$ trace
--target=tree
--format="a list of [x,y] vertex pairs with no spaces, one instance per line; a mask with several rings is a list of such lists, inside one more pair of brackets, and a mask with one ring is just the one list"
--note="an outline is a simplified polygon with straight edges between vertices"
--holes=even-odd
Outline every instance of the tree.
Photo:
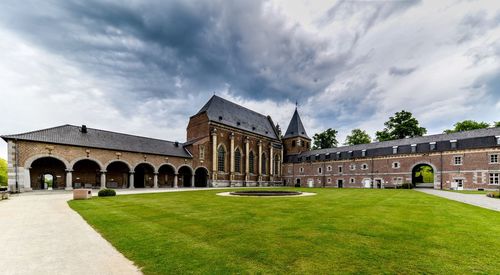
[[338,142],[336,137],[338,133],[339,132],[335,130],[330,128],[320,133],[316,133],[313,137],[314,140],[313,145],[313,149],[320,149],[337,147],[338,143]]
[[465,121],[458,122],[454,124],[454,128],[445,130],[444,133],[448,133],[446,134],[458,132],[471,130],[488,128],[490,126],[488,123],[484,122],[479,122],[471,120],[463,120]]
[[352,133],[346,137],[345,145],[353,145],[370,143],[371,142],[371,138],[366,132],[366,131],[359,129],[354,129],[350,132]]
[[7,161],[4,161],[6,160],[0,158],[0,186],[6,186],[7,184],[7,178],[8,180],[7,171]]
[[496,121],[498,122],[494,122],[494,127],[500,127],[500,121]]
[[404,110],[400,111],[401,112],[396,112],[394,116],[390,117],[388,121],[384,123],[385,127],[382,131],[377,131],[376,136],[378,141],[384,141],[389,140],[402,139],[408,137],[422,136],[427,133],[426,128],[420,127],[417,119],[413,117],[412,113]]

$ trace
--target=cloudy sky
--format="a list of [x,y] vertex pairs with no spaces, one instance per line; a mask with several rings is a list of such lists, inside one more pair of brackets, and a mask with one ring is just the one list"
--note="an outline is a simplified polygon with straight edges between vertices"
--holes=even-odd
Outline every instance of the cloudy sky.
[[[0,134],[11,134],[65,124],[80,125],[165,139],[184,141],[187,121],[214,93],[271,116],[285,129],[291,117],[296,101],[309,134],[331,127],[339,130],[341,143],[352,128],[364,128],[371,134],[383,127],[383,122],[392,114],[403,109],[413,112],[430,134],[439,133],[459,120],[472,119],[490,122],[500,120],[500,2],[496,0],[439,0],[322,1],[258,0],[240,1],[211,0],[203,1],[83,1],[63,0],[31,1],[5,0],[0,2],[0,107],[3,112],[0,127]],[[0,157],[6,157],[6,143],[0,142]]]

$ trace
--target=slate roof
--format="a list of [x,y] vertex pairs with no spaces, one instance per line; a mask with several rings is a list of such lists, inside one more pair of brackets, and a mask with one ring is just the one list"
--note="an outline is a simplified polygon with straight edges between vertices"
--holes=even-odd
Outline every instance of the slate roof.
[[302,122],[299,114],[297,108],[296,108],[288,127],[286,132],[284,138],[298,137],[298,136],[310,139],[307,134]]
[[[467,149],[493,147],[498,146],[496,138],[500,136],[500,127],[490,128],[466,131],[448,134],[440,134],[409,138],[380,142],[350,146],[307,151],[291,158],[290,161],[297,161],[301,156],[303,159],[312,156],[317,156],[324,160],[324,155],[334,155],[341,152],[341,159],[361,157],[362,150],[366,150],[366,157],[390,155],[393,154],[392,149],[394,146],[398,146],[398,153],[411,153],[411,144],[417,144],[417,153],[423,153],[430,152],[430,142],[436,142],[436,151],[443,151],[452,150],[450,140],[457,140],[457,149]],[[346,154],[350,151],[354,152],[352,156]]]
[[177,147],[174,142],[113,132],[97,129],[87,128],[87,133],[82,133],[81,127],[72,125],[64,125],[20,134],[0,136],[6,141],[14,139],[32,141],[36,141],[56,144],[60,144],[113,150],[135,152],[190,158],[192,157],[180,142]]
[[232,127],[274,139],[279,139],[278,136],[277,131],[270,116],[266,116],[229,101],[218,96],[214,95],[199,111],[196,115],[203,113],[207,114],[209,120],[215,122]]

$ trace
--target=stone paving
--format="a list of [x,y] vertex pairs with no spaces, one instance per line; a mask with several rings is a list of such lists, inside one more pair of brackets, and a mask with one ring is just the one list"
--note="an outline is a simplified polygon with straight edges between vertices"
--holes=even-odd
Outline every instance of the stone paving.
[[[29,192],[12,196],[7,200],[0,201],[0,274],[141,274],[140,270],[94,230],[74,211],[68,206],[67,201],[72,199],[72,191],[43,191],[39,192]],[[180,189],[149,189],[119,190],[117,194],[129,194],[163,192],[204,190],[202,189]]]
[[497,211],[500,211],[500,199],[490,198],[483,194],[467,194],[440,190],[430,189],[419,189],[414,189],[416,190],[428,194],[437,196],[456,201],[485,208]]

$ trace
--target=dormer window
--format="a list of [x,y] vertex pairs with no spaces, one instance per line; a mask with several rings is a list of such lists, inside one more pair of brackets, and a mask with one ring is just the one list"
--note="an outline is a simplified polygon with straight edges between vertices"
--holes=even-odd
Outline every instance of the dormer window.
[[255,125],[254,127],[253,125],[252,130],[255,131],[256,129]]
[[431,142],[429,143],[430,147],[430,151],[435,151],[436,149],[436,142]]
[[223,117],[221,116],[219,116],[219,121],[222,121]]
[[417,151],[417,144],[412,144],[411,147],[411,151],[412,153],[416,153]]
[[366,157],[366,150],[362,150],[362,151],[361,154],[362,152],[362,157]]
[[315,160],[320,160],[320,155],[318,154],[315,155]]
[[325,159],[330,159],[330,153],[326,153],[325,155]]
[[337,159],[341,159],[341,152],[337,152],[336,155],[337,155]]
[[451,148],[452,149],[457,149],[457,140],[450,140]]
[[397,154],[398,152],[398,146],[394,146],[392,147],[393,151],[392,149],[393,154]]
[[349,152],[349,157],[353,157],[353,151],[349,151],[348,154]]
[[237,122],[237,126],[240,126],[242,124],[239,122]]
[[497,145],[500,145],[500,136],[496,136]]

